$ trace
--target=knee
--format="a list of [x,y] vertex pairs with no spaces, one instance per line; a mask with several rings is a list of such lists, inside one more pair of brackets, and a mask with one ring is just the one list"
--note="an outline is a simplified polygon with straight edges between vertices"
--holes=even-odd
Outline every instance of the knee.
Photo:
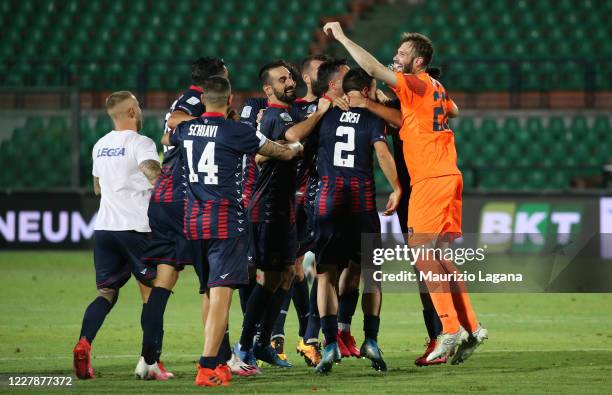
[[281,274],[281,278],[280,287],[286,290],[288,290],[291,286],[296,276],[296,269],[294,265],[291,265],[286,267]]
[[267,290],[274,293],[279,286],[281,282],[282,278],[282,273],[273,271],[267,271],[258,276],[258,284]]
[[299,282],[303,281],[305,277],[304,269],[302,264],[298,264],[300,265],[295,265],[295,280]]
[[107,288],[100,288],[102,289],[98,289],[98,293],[99,297],[103,297],[105,299],[111,304],[111,308],[116,304],[118,297],[119,293],[119,289]]

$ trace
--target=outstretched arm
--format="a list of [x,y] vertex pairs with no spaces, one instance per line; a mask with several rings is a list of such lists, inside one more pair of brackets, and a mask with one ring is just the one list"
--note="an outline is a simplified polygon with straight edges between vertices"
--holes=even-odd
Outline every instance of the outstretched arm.
[[397,128],[399,128],[402,124],[402,116],[401,111],[369,99],[365,99],[365,107],[377,116],[383,119],[387,123]]
[[294,142],[303,141],[312,131],[328,109],[330,108],[331,103],[327,98],[322,98],[318,100],[317,111],[311,114],[307,119],[292,126],[284,133],[284,137],[287,141]]
[[343,45],[358,65],[362,68],[371,76],[384,82],[393,87],[397,86],[397,79],[395,73],[382,64],[373,56],[360,46],[355,43],[345,35],[339,22],[330,22],[324,25],[323,29],[325,33],[330,34]]
[[191,120],[197,118],[195,117],[190,115],[180,110],[177,110],[173,111],[168,119],[166,124],[169,129],[175,129],[180,123]]
[[265,143],[261,146],[257,154],[277,159],[284,160],[290,160],[303,152],[303,147],[301,143],[295,142],[284,145],[279,144],[270,140],[266,139]]
[[396,210],[399,204],[402,191],[397,174],[395,163],[391,154],[385,141],[377,141],[374,145],[378,161],[381,168],[393,191],[390,195],[384,213],[387,216],[393,214]]

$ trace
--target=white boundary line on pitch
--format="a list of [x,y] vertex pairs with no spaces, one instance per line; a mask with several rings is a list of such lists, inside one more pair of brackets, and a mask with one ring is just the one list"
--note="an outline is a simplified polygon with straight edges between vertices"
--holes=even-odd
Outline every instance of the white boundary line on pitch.
[[[551,352],[612,352],[612,348],[584,348],[580,349],[576,348],[570,349],[565,349],[491,349],[479,350],[478,353],[529,353],[538,352],[542,353]],[[35,356],[33,357],[25,357],[21,358],[17,357],[1,357],[0,361],[15,361],[38,360],[68,360],[73,358],[70,356]],[[133,354],[127,355],[102,355],[92,356],[92,360],[99,359],[126,359],[130,358],[138,359],[140,355]],[[200,356],[196,354],[171,354],[167,353],[165,357],[182,358],[193,358],[194,362]],[[404,352],[415,353],[421,352],[423,350],[407,350]]]

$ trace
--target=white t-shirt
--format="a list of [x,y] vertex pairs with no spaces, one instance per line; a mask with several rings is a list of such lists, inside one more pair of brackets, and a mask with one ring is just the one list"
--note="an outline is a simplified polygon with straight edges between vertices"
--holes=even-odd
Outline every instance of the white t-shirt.
[[98,140],[92,150],[93,164],[93,176],[98,177],[101,189],[101,198],[100,207],[96,221],[95,230],[119,231],[132,230],[140,232],[150,232],[149,223],[147,213],[152,186],[139,168],[139,164],[146,160],[160,161],[155,144],[151,139],[132,130],[118,131],[113,130]]

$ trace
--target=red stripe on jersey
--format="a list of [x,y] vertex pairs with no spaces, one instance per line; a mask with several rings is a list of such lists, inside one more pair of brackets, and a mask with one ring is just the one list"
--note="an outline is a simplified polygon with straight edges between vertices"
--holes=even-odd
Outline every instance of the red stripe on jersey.
[[374,210],[375,205],[374,204],[374,197],[373,184],[371,180],[366,180],[365,183],[365,209],[369,211]]
[[350,183],[351,193],[351,212],[356,213],[360,212],[361,206],[360,202],[359,185],[359,179],[356,177],[351,177]]
[[190,237],[193,241],[197,239],[197,221],[199,209],[199,203],[200,202],[196,201],[192,203],[190,215],[190,222],[189,227],[190,233]]
[[167,180],[164,191],[164,197],[163,201],[166,202],[172,202],[173,200],[173,175],[171,172]]
[[329,190],[329,177],[327,176],[321,176],[322,184],[323,184],[321,190],[320,198],[319,203],[319,214],[324,216],[327,212],[327,197]]
[[333,208],[335,209],[339,207],[342,202],[344,185],[344,178],[340,176],[337,176],[335,180],[335,187],[333,195]]
[[186,237],[188,233],[187,232],[187,220],[186,215],[188,212],[188,200],[186,199],[184,200],[183,219],[183,233],[185,236]]
[[262,203],[260,202],[261,196],[261,190],[255,192],[252,197],[252,204],[250,201],[249,206],[253,208],[252,209],[250,213],[251,215],[251,220],[255,222],[259,222],[260,204]]
[[200,87],[196,85],[192,85],[188,88],[191,90],[194,90],[199,92],[202,93],[205,91]]
[[248,206],[252,196],[252,192],[255,182],[256,167],[255,162],[255,155],[251,155],[249,159],[249,164],[243,189],[243,206],[245,209],[249,207]]
[[204,205],[203,213],[202,230],[202,236],[205,240],[211,238],[211,227],[210,229],[212,212],[213,201],[208,199]]
[[221,199],[219,208],[218,219],[218,238],[223,239],[228,238],[228,212],[229,200],[225,199]]

